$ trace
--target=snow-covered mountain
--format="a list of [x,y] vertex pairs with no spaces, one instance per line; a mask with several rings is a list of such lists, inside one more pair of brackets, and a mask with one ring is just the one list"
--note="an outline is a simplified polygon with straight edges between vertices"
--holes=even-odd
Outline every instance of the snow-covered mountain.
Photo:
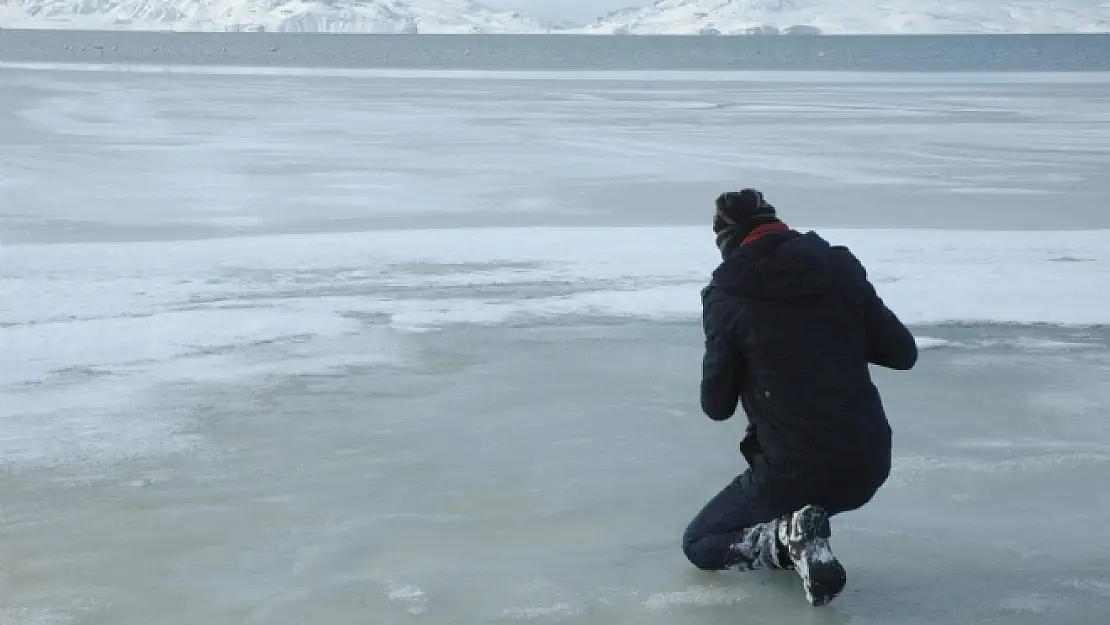
[[584,31],[601,34],[903,34],[1110,32],[1110,2],[1104,0],[705,0],[659,0],[652,6],[615,11],[586,27]]
[[237,31],[364,33],[540,33],[559,27],[524,15],[519,12],[493,9],[470,0],[0,0],[0,28],[49,28],[198,31]]
[[472,0],[0,0],[0,28],[109,29],[129,30],[319,32],[342,33],[539,33],[548,32],[606,34],[886,34],[1110,32],[1110,0],[659,0],[650,6],[615,11],[586,26],[546,22],[515,11],[494,9]]

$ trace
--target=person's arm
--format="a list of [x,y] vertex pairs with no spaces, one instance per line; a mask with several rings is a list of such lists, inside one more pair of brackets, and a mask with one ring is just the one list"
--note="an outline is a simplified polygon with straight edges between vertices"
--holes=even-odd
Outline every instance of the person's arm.
[[742,361],[734,346],[729,332],[733,316],[728,301],[713,297],[711,284],[702,291],[703,309],[702,313],[705,342],[700,389],[700,401],[703,412],[714,421],[725,421],[732,417],[736,411],[740,395],[740,376]]
[[881,299],[871,283],[867,282],[864,306],[864,315],[868,344],[868,361],[874,364],[895,370],[908,371],[914,367],[918,359],[918,349],[913,335],[892,310]]

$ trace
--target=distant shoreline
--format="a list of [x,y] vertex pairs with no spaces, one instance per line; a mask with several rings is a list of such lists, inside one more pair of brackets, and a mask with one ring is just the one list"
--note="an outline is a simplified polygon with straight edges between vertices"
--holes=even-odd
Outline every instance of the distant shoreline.
[[49,32],[54,33],[132,35],[201,36],[286,37],[310,38],[314,37],[435,39],[540,38],[552,37],[590,39],[629,39],[688,40],[692,39],[793,40],[814,38],[847,40],[904,39],[959,39],[976,38],[987,39],[1042,38],[1060,39],[1073,38],[1110,39],[1110,32],[1038,33],[863,33],[843,34],[839,33],[715,34],[711,35],[695,33],[655,34],[582,32],[578,29],[555,29],[541,33],[422,33],[384,32],[323,32],[289,31],[214,30],[162,29],[129,28],[119,29],[94,29],[61,27],[19,28],[0,27],[0,33],[24,34]]
[[777,35],[613,35],[555,32],[548,34],[432,34],[182,31],[31,29],[0,29],[0,61],[8,63],[241,66],[392,70],[561,71],[672,71],[947,72],[1110,72],[1110,34],[1097,34]]

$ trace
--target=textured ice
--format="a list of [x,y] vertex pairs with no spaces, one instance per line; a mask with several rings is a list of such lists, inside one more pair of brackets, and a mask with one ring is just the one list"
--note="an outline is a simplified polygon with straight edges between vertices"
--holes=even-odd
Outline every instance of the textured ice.
[[[455,323],[496,324],[583,315],[688,320],[700,313],[699,292],[717,261],[713,247],[706,245],[704,227],[647,227],[643,228],[503,228],[262,237],[161,243],[26,245],[5,246],[2,285],[7,296],[0,305],[8,354],[17,353],[24,366],[4,369],[7,381],[69,366],[93,366],[151,360],[225,345],[350,332],[359,326],[343,313],[378,313],[402,329],[426,329]],[[849,245],[865,263],[882,297],[911,324],[965,322],[1092,324],[1110,323],[1110,309],[1102,286],[1110,282],[1110,232],[996,232],[820,230],[831,242]],[[1064,254],[1091,258],[1085,263],[1056,262]],[[81,351],[90,345],[111,358],[106,362]]]
[[[1034,87],[1015,76],[916,78],[775,75],[693,85],[653,76],[650,93],[627,74],[573,82],[446,81],[86,74],[3,70],[0,128],[4,244],[0,249],[0,494],[4,514],[0,622],[216,623],[512,622],[684,625],[734,619],[781,624],[824,619],[901,624],[1006,621],[1015,625],[1099,622],[1108,581],[1106,532],[1058,532],[1046,543],[1044,527],[1083,527],[1107,514],[1098,493],[1110,462],[1107,378],[1106,322],[1107,232],[1104,212],[1106,157],[1105,77],[1041,75],[1036,82],[1071,82],[1064,87]],[[861,255],[885,300],[911,322],[1015,320],[1032,326],[914,327],[926,352],[913,373],[874,371],[897,434],[892,478],[871,505],[836,520],[834,549],[849,562],[850,592],[829,611],[815,613],[799,597],[797,576],[706,575],[687,564],[677,543],[688,518],[745,465],[736,450],[744,419],[713,424],[697,408],[699,291],[717,261],[704,215],[719,187],[769,179],[788,222],[865,226],[818,230]],[[1052,189],[1050,222],[1040,200],[945,195],[952,185],[998,187]],[[1070,227],[1072,232],[910,230],[921,223],[931,227]],[[358,221],[396,198],[411,200],[384,220]],[[722,102],[718,109],[651,103]],[[859,181],[896,178],[894,188]],[[489,215],[500,204],[522,213]],[[438,192],[454,200],[445,216]]]
[[689,606],[697,606],[701,607],[730,605],[743,602],[751,597],[742,589],[733,587],[720,587],[697,585],[682,590],[652,594],[644,600],[643,605],[647,610],[655,612],[668,610],[676,607]]
[[1066,449],[1048,450],[1035,449],[1035,453],[1013,458],[998,460],[994,459],[948,458],[937,456],[921,456],[910,454],[903,454],[893,460],[894,465],[888,484],[894,488],[926,481],[940,475],[946,475],[953,479],[979,479],[1004,476],[1012,476],[1047,472],[1051,470],[1079,470],[1093,468],[1103,471],[1110,463],[1110,448],[1103,446],[1089,450],[1072,446]]
[[[700,313],[699,291],[718,260],[699,227],[639,228],[505,228],[285,236],[159,243],[34,245],[6,246],[0,283],[6,295],[0,306],[5,364],[0,382],[18,385],[70,370],[107,371],[270,342],[340,336],[361,331],[358,315],[375,315],[398,330],[425,331],[455,324],[537,323],[577,317],[601,317],[691,321]],[[1104,286],[1110,283],[1110,234],[1102,231],[1060,233],[821,230],[831,242],[847,244],[861,257],[881,295],[908,323],[1102,324],[1110,322],[1110,307]],[[1093,259],[1084,263],[1056,262],[1064,254]],[[922,336],[921,348],[939,347],[944,343]],[[1061,346],[1029,342],[1029,348]]]
[[[151,74],[214,76],[264,76],[352,78],[426,78],[438,81],[499,80],[522,81],[628,82],[789,83],[884,85],[893,82],[916,84],[936,84],[937,78],[933,73],[919,72],[795,71],[755,70],[488,70],[358,68],[165,64],[155,63],[102,63],[11,61],[0,61],[0,69],[136,75]],[[1109,80],[1102,72],[968,72],[945,74],[943,81],[947,85],[1046,84],[1066,84],[1105,83]],[[813,105],[779,101],[771,102],[745,102],[745,106],[756,112],[810,111]],[[880,108],[876,112],[895,118],[919,117],[925,114],[906,106]],[[678,101],[672,104],[677,108],[720,109],[720,102],[708,101],[694,103]],[[574,98],[587,101],[601,99],[582,92]],[[645,102],[640,107],[658,111],[661,107]]]
[[[108,419],[113,410],[142,401],[144,391],[165,384],[309,371],[363,364],[402,362],[404,355],[391,332],[429,332],[459,325],[545,324],[588,319],[632,319],[695,322],[700,314],[699,291],[718,260],[701,227],[570,228],[433,230],[257,237],[178,242],[27,245],[4,246],[0,306],[0,381],[9,394],[0,415],[15,434],[0,441],[5,462],[44,463],[55,457],[129,456],[147,451],[188,449],[190,439],[171,436],[185,426],[173,414],[124,412]],[[1104,232],[973,233],[944,231],[821,230],[832,242],[848,244],[864,261],[882,297],[910,324],[961,322],[1100,324],[1110,322],[1105,284],[1110,284],[1110,237]],[[922,349],[944,346],[944,340],[919,337]],[[1082,263],[1057,262],[1064,255],[1093,259]],[[1028,341],[1013,346],[1043,350],[1045,344]],[[362,349],[334,351],[337,344]]]
[[549,606],[523,607],[506,608],[500,613],[501,618],[515,620],[554,619],[580,616],[584,611],[581,606],[565,601],[561,601]]
[[420,615],[427,611],[427,607],[428,599],[425,592],[418,587],[411,585],[391,584],[387,589],[387,595],[391,602],[401,605],[409,613],[415,615]]

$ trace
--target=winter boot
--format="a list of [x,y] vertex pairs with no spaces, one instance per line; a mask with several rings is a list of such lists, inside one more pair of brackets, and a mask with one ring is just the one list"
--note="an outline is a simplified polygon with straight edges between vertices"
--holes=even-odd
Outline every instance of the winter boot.
[[727,568],[741,571],[764,570],[775,570],[789,568],[790,560],[783,560],[777,538],[781,531],[782,520],[777,519],[766,523],[760,523],[745,530],[742,534],[740,540],[730,546],[727,564]]
[[846,572],[832,552],[829,545],[831,531],[828,514],[819,506],[809,505],[793,513],[785,516],[778,521],[777,537],[802,581],[807,600],[815,607],[830,603],[846,586]]

